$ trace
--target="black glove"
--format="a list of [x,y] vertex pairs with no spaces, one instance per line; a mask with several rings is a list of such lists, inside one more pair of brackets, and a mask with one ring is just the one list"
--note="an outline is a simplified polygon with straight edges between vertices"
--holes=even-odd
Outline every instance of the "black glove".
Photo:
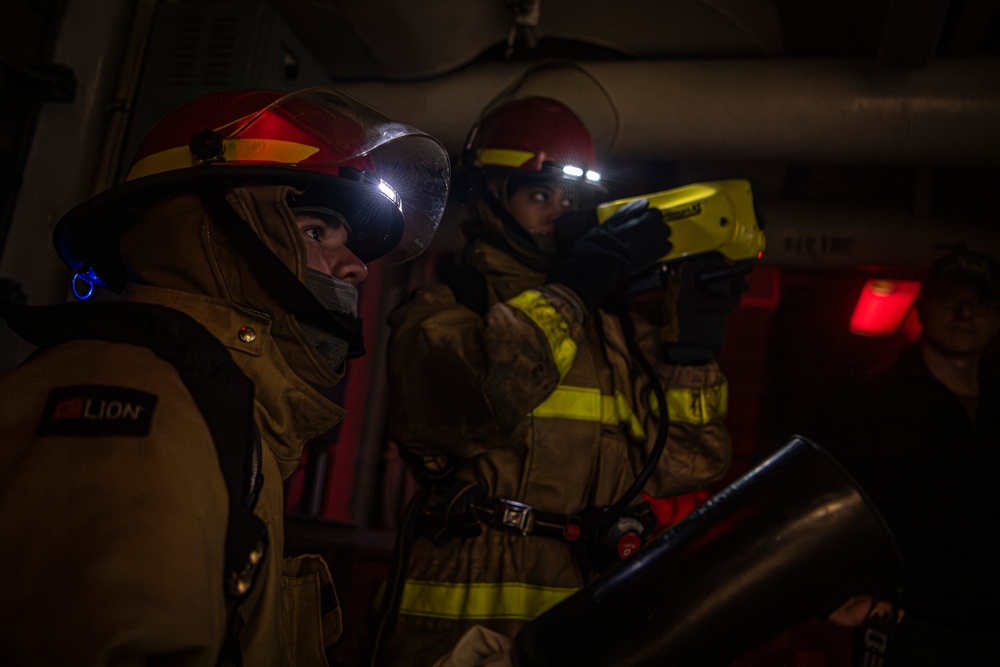
[[668,253],[672,247],[669,238],[671,232],[658,209],[650,209],[646,199],[640,199],[625,205],[604,223],[591,229],[574,243],[568,257],[559,262],[549,271],[548,282],[561,284],[573,290],[589,311],[599,305],[611,294],[625,286],[629,280]]
[[719,257],[686,260],[680,265],[679,272],[671,280],[679,280],[680,286],[675,302],[676,312],[677,340],[664,344],[664,351],[668,360],[676,364],[695,365],[706,363],[714,359],[721,350],[728,318],[739,302],[748,285],[745,275],[750,265],[736,266]]

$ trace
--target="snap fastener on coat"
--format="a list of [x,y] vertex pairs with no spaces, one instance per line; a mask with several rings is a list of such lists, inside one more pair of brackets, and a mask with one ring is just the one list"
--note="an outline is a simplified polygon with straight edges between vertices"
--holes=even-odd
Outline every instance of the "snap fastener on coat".
[[236,590],[237,594],[242,595],[246,593],[249,590],[251,582],[248,578],[239,578],[236,583]]
[[249,343],[254,341],[257,335],[253,328],[247,327],[242,327],[239,331],[239,337],[242,342]]

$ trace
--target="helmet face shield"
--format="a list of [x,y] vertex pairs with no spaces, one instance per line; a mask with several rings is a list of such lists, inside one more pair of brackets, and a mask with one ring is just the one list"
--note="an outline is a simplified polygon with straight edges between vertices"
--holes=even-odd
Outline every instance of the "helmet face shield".
[[[438,141],[409,126],[392,120],[357,99],[330,89],[314,88],[284,96],[242,123],[233,133],[232,141],[255,143],[258,137],[285,132],[290,140],[317,149],[314,153],[288,166],[337,176],[352,182],[358,194],[351,202],[340,204],[353,232],[348,246],[367,262],[384,256],[392,264],[418,256],[429,244],[444,212],[450,171],[450,158]],[[323,196],[321,191],[306,194],[314,200]]]
[[450,178],[450,157],[438,141],[426,135],[411,133],[388,139],[367,154],[380,184],[376,187],[384,194],[387,187],[397,196],[404,224],[398,243],[387,251],[384,262],[401,263],[414,258],[428,247],[442,217],[447,203]]

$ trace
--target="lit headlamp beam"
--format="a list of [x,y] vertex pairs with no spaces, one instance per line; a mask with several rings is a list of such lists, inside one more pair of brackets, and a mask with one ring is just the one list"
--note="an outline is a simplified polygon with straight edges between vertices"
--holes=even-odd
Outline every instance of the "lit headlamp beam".
[[566,165],[562,167],[563,175],[568,178],[577,179],[584,177],[589,181],[594,182],[599,182],[601,178],[600,174],[596,171],[590,170],[585,171],[580,167],[572,165]]
[[397,192],[387,183],[383,180],[379,180],[378,187],[380,193],[392,202],[397,209],[402,210],[402,206],[401,199]]

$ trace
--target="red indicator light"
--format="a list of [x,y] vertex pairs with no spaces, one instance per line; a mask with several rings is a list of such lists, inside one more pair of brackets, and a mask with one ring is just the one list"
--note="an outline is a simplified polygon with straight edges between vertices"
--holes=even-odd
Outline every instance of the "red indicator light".
[[913,280],[894,280],[868,279],[862,290],[850,322],[850,331],[855,334],[874,337],[891,335],[897,332],[915,302],[920,290],[920,282]]

